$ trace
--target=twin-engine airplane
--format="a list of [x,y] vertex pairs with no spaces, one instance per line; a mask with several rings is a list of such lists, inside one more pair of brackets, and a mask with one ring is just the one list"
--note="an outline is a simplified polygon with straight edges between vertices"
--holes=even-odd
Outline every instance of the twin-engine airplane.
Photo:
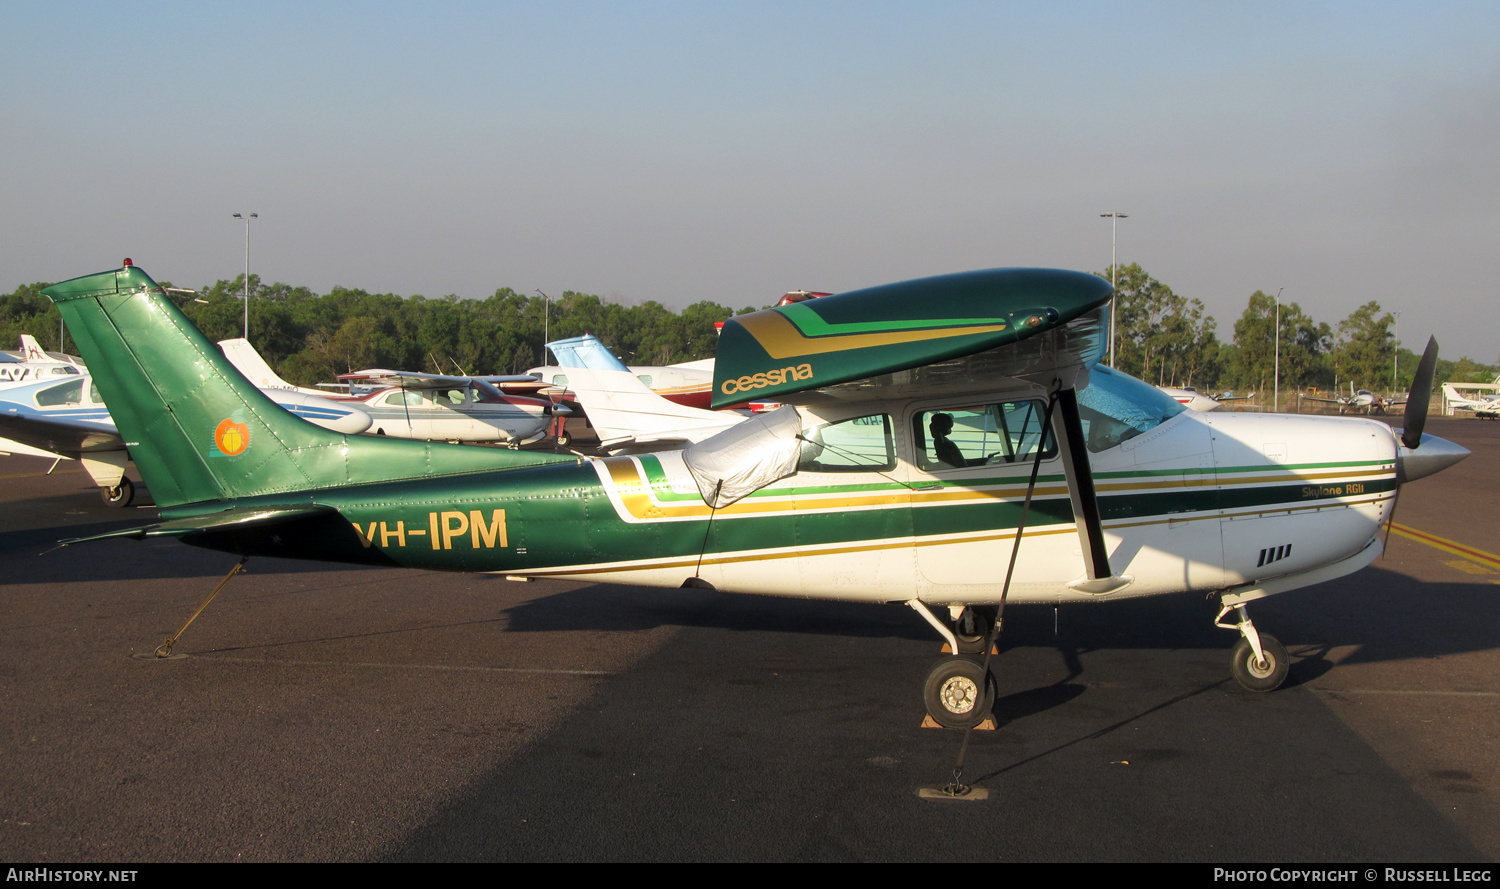
[[[839,294],[730,319],[718,347],[714,396],[717,405],[764,397],[792,403],[679,450],[597,459],[335,434],[289,417],[233,369],[144,272],[128,266],[48,287],[99,383],[161,510],[161,523],[99,537],[168,538],[233,553],[566,579],[713,588],[727,591],[909,605],[952,647],[925,677],[926,709],[944,727],[971,727],[989,715],[995,688],[976,652],[990,650],[1006,601],[1058,603],[1197,591],[1220,596],[1219,625],[1239,632],[1230,667],[1243,686],[1269,691],[1286,677],[1287,651],[1246,615],[1247,602],[1357,571],[1377,557],[1399,484],[1456,463],[1468,451],[1421,432],[1425,411],[1410,411],[1404,433],[1367,419],[1191,412],[1146,384],[1099,365],[1111,287],[1093,274],[1034,269],[1000,269],[941,276]],[[1430,346],[1417,378],[1429,390],[1436,349]]]
[[1338,405],[1339,414],[1357,410],[1369,415],[1384,415],[1390,407],[1404,403],[1402,399],[1385,399],[1368,390],[1363,389],[1355,390],[1351,380],[1349,396],[1336,396],[1332,398],[1325,398],[1298,393],[1299,402],[1303,400],[1334,404]]

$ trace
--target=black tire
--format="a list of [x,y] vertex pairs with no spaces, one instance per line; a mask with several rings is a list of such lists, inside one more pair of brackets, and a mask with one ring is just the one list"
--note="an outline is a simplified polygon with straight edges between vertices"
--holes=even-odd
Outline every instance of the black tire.
[[105,487],[100,487],[100,494],[102,502],[107,506],[118,508],[128,507],[133,501],[135,493],[135,486],[130,478],[122,478],[119,484],[113,488]]
[[992,607],[982,606],[967,606],[953,626],[960,654],[983,654],[988,643],[995,623],[995,612]]
[[1231,671],[1234,678],[1245,689],[1257,692],[1269,692],[1279,687],[1285,680],[1289,670],[1289,657],[1285,648],[1275,637],[1263,633],[1259,636],[1266,663],[1257,663],[1250,643],[1242,636],[1231,652]]
[[996,693],[995,683],[977,660],[963,656],[941,658],[930,668],[924,687],[924,699],[928,712],[937,723],[945,728],[964,729],[978,725],[991,715]]
[[556,436],[556,442],[559,447],[567,447],[571,441],[571,437],[565,432],[564,432]]

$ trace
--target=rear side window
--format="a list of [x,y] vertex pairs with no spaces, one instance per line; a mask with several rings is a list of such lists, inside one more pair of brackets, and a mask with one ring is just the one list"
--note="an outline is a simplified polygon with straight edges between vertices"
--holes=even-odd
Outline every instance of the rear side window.
[[874,414],[811,427],[803,431],[804,442],[798,467],[798,472],[832,472],[887,471],[895,468],[896,462],[892,422],[889,415]]

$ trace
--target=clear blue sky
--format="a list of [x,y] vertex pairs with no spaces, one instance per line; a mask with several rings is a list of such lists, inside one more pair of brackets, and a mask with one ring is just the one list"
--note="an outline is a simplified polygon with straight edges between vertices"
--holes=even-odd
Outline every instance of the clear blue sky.
[[949,271],[1019,264],[1102,271],[1110,261],[1109,210],[1120,210],[1119,257],[1209,307],[1226,341],[1252,290],[1276,292],[1332,325],[1369,299],[1401,314],[1400,337],[1416,351],[1435,332],[1447,357],[1500,358],[1500,319],[1493,266],[1500,240],[1500,3],[1460,3],[536,2],[429,3],[10,3],[0,6],[0,290],[107,269],[128,255],[155,276],[191,288],[242,272],[244,227],[229,214],[259,212],[251,232],[251,270],[263,278],[326,290],[337,284],[405,294],[485,296],[497,288],[587,291],[626,302],[766,304],[789,288],[841,290]]

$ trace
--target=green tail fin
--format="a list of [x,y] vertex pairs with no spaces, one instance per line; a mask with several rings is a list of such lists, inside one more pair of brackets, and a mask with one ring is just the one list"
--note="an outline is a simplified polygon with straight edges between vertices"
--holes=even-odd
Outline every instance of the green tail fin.
[[42,291],[57,304],[83,358],[89,366],[132,457],[159,507],[364,483],[572,460],[548,454],[346,435],[328,431],[287,413],[245,379],[167,298],[154,280],[128,263],[124,268],[64,281]]

